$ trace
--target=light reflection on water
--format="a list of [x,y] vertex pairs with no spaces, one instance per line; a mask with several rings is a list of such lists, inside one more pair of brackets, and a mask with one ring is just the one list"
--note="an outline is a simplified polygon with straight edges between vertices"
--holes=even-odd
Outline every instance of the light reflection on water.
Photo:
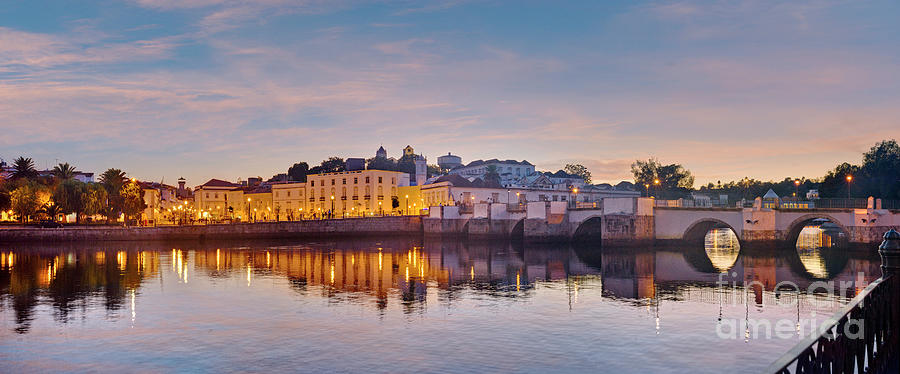
[[[280,371],[401,372],[570,371],[683,372],[760,371],[798,339],[756,338],[720,339],[715,328],[733,318],[798,319],[829,315],[862,287],[844,293],[808,295],[773,290],[778,281],[794,281],[803,289],[818,277],[793,250],[779,249],[742,253],[738,244],[717,231],[711,247],[654,249],[542,247],[432,241],[377,240],[327,243],[287,243],[281,242],[166,245],[154,243],[104,243],[102,248],[76,245],[0,247],[0,365],[15,371],[75,370],[80,371]],[[859,271],[868,282],[879,274],[877,257],[858,254],[843,256],[843,267],[827,273],[828,279],[855,281]],[[720,270],[734,273],[726,288],[716,288]],[[778,299],[801,302],[777,306]]]

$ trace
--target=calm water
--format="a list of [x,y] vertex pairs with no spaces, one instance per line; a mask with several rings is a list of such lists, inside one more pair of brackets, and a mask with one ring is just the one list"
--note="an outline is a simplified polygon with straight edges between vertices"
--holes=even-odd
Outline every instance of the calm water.
[[[829,248],[742,250],[730,232],[712,231],[704,244],[679,248],[636,249],[580,247],[545,247],[429,241],[277,242],[182,244],[101,243],[93,245],[0,245],[0,372],[58,371],[219,372],[257,371],[350,372],[700,372],[758,372],[799,340],[796,323],[808,320],[822,321],[880,273],[878,256]],[[790,337],[747,334],[743,320],[788,321]],[[805,292],[815,280],[851,281],[847,290]],[[789,288],[776,292],[777,282],[794,281],[801,291]],[[716,286],[723,270],[725,286]]]

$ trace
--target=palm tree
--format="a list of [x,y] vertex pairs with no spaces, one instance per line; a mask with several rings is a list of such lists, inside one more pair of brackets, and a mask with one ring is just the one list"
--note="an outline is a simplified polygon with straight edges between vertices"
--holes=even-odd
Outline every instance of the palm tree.
[[119,169],[111,168],[101,174],[99,178],[100,183],[101,183],[108,187],[112,187],[112,191],[118,191],[121,187],[127,180],[125,172]]
[[24,178],[28,179],[37,177],[38,173],[34,166],[34,161],[30,158],[25,158],[20,156],[14,160],[13,165],[14,170],[12,176],[13,179],[19,179]]
[[52,169],[51,173],[57,178],[62,180],[66,180],[71,179],[74,175],[75,171],[75,167],[70,165],[67,163],[60,163]]
[[63,213],[61,207],[56,204],[46,204],[41,210],[40,212],[48,216],[50,220],[55,222],[58,216]]

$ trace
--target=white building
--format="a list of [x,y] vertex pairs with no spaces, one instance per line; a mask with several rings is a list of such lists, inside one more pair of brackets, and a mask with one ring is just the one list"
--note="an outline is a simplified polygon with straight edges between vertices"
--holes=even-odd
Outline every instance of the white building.
[[495,168],[500,177],[500,183],[504,186],[509,186],[523,178],[535,174],[535,166],[527,161],[505,160],[489,159],[491,160],[476,160],[471,162],[464,166],[460,166],[453,169],[448,173],[452,174],[456,174],[464,177],[470,180],[477,178],[483,179],[490,169]]

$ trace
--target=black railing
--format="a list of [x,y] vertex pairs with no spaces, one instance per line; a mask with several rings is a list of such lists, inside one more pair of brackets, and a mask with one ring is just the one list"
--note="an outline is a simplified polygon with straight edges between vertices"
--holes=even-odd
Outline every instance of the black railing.
[[782,374],[817,373],[884,373],[895,369],[900,341],[900,277],[897,260],[900,255],[900,234],[891,229],[884,237],[884,241],[879,249],[882,259],[882,268],[884,276],[874,281],[816,331],[822,331],[821,335],[808,338],[795,346],[770,366],[766,372]]

